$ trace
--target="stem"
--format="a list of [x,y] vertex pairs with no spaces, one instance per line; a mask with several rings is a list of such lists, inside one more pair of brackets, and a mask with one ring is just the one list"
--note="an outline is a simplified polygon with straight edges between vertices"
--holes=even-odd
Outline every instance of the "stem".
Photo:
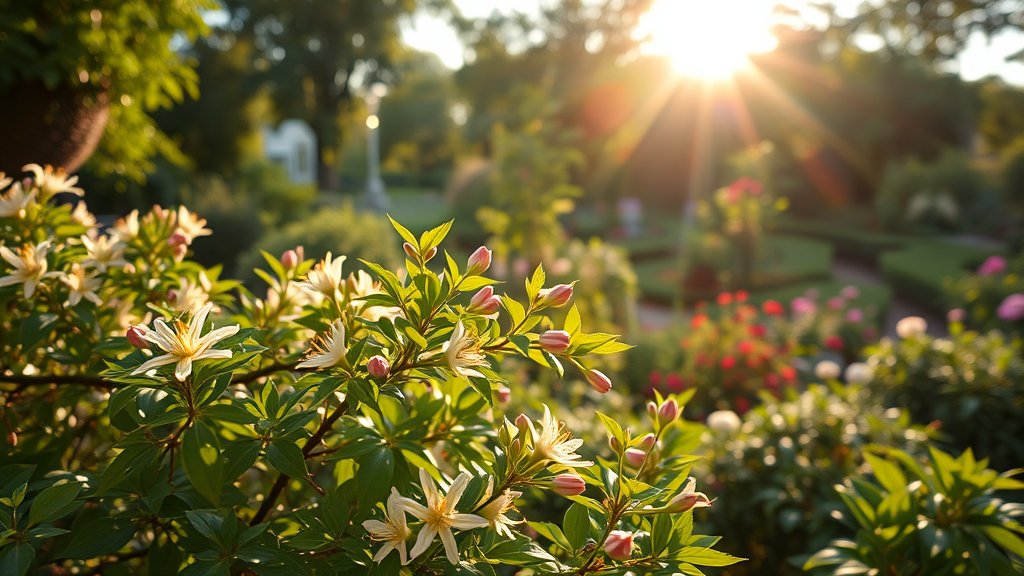
[[[308,457],[337,420],[347,411],[348,405],[347,400],[341,402],[321,424],[313,435],[308,438],[302,449],[303,457]],[[274,506],[275,502],[287,485],[290,476],[282,473],[277,478],[270,491],[248,525],[253,526],[263,521]]]

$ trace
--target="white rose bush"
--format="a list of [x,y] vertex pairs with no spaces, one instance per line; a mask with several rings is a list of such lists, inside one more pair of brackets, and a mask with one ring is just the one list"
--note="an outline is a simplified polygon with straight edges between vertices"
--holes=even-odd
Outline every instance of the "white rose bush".
[[60,171],[32,165],[26,180],[0,179],[0,574],[237,574],[702,574],[702,566],[727,566],[742,559],[714,550],[719,539],[694,532],[693,511],[714,504],[689,472],[693,457],[663,448],[662,437],[679,424],[680,398],[656,396],[642,430],[630,430],[595,408],[612,447],[586,446],[558,418],[556,405],[531,414],[506,414],[501,407],[510,395],[530,392],[506,365],[516,359],[589,383],[596,398],[614,385],[609,377],[591,368],[593,356],[619,353],[630,347],[611,334],[585,332],[572,301],[573,284],[546,285],[542,267],[527,278],[522,302],[502,293],[501,285],[486,276],[492,253],[481,247],[462,267],[441,247],[451,222],[417,236],[393,221],[407,257],[402,271],[329,253],[322,261],[305,260],[299,247],[278,257],[266,254],[265,293],[256,294],[187,258],[194,239],[211,234],[203,219],[183,207],[131,213],[104,230],[81,202],[63,202],[85,193]]

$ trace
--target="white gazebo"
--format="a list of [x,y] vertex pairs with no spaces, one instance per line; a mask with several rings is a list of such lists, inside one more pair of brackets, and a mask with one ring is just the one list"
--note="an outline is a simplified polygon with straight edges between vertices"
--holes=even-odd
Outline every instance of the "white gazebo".
[[262,129],[262,137],[265,156],[270,160],[284,167],[291,181],[300,184],[316,184],[316,136],[308,124],[301,120],[291,119],[283,122],[275,129],[266,125]]

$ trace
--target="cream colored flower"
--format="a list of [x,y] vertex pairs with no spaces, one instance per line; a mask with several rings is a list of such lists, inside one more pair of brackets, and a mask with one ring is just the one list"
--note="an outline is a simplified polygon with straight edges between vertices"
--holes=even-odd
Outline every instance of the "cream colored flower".
[[88,210],[85,202],[78,202],[70,216],[73,221],[87,228],[93,228],[96,224],[95,216],[90,212]]
[[47,165],[44,167],[37,164],[28,164],[22,168],[22,170],[32,172],[34,177],[34,183],[40,192],[40,199],[44,201],[57,194],[65,192],[74,194],[80,197],[84,195],[83,189],[73,186],[78,180],[78,176],[67,177],[66,173],[63,168],[54,169],[51,165]]
[[484,378],[483,374],[472,367],[477,366],[484,366],[488,365],[486,357],[480,350],[475,338],[468,334],[463,323],[459,321],[453,329],[449,341],[445,342],[439,351],[431,351],[420,356],[424,359],[444,354],[448,367],[460,375]]
[[361,524],[370,536],[371,540],[385,543],[374,556],[373,561],[379,563],[392,551],[397,549],[402,565],[408,564],[409,559],[407,553],[407,541],[412,532],[408,527],[406,519],[406,513],[400,503],[401,498],[396,488],[392,487],[391,494],[387,500],[384,521],[372,519],[366,520]]
[[309,352],[307,359],[297,365],[297,368],[330,368],[346,361],[347,348],[345,344],[345,327],[341,320],[335,320],[330,329],[330,335],[322,334],[314,338],[312,342],[312,348]]
[[[516,538],[509,527],[521,523],[507,517],[505,513],[513,509],[515,500],[522,496],[522,492],[507,489],[480,510],[480,514],[499,535],[503,535],[510,539]],[[481,503],[490,500],[493,488],[493,477],[489,477],[488,485],[484,495],[481,499]]]
[[357,300],[370,295],[385,293],[379,282],[375,282],[369,274],[361,269],[348,276],[347,285],[347,295],[349,302],[349,306],[353,308],[357,315],[374,323],[382,318],[393,319],[401,315],[401,308],[397,307],[377,306],[368,306],[363,302]]
[[205,273],[201,272],[199,276],[198,282],[194,282],[187,278],[183,277],[179,280],[179,287],[168,291],[167,300],[173,310],[177,312],[186,312],[197,308],[205,304],[209,301],[209,292],[212,287],[212,285]]
[[[28,206],[34,202],[36,195],[36,191],[32,190],[26,194],[20,183],[16,182],[4,194],[0,194],[0,217],[5,217],[24,218]],[[2,173],[0,173],[0,180],[11,181],[2,177]],[[4,187],[0,185],[0,190]]]
[[0,246],[0,256],[12,266],[13,270],[7,275],[0,278],[0,287],[22,284],[25,298],[31,298],[34,294],[37,287],[43,279],[60,275],[56,272],[47,272],[48,264],[46,257],[49,251],[51,242],[47,240],[35,245],[27,244],[19,248],[16,252],[4,246]]
[[177,380],[183,382],[191,374],[194,361],[206,359],[226,359],[232,356],[232,351],[211,349],[214,344],[237,333],[239,329],[238,325],[224,327],[210,331],[204,336],[200,336],[204,324],[213,306],[209,302],[196,311],[188,325],[180,320],[175,320],[173,330],[161,319],[157,319],[152,330],[147,329],[144,339],[156,345],[166,353],[148,360],[133,371],[132,375],[142,374],[163,365],[176,364],[174,374]]
[[96,275],[87,274],[85,269],[79,263],[74,263],[71,268],[71,272],[62,276],[61,281],[70,288],[70,293],[65,305],[71,307],[75,306],[84,298],[92,302],[98,306],[102,306],[102,301],[95,292],[100,287],[101,283]]
[[427,502],[426,506],[406,497],[399,497],[398,504],[407,512],[423,522],[416,541],[410,553],[410,557],[414,558],[425,551],[437,536],[441,538],[448,561],[453,565],[459,563],[459,552],[451,529],[466,530],[485,527],[490,524],[486,519],[474,514],[457,513],[456,507],[471,477],[467,472],[461,473],[452,483],[446,495],[442,495],[426,470],[421,467],[419,471],[422,490]]
[[333,258],[329,251],[323,261],[318,262],[307,274],[305,281],[296,284],[302,288],[313,294],[334,298],[338,298],[345,280],[341,270],[346,257]]
[[93,237],[83,234],[80,238],[89,256],[82,262],[87,266],[91,266],[100,272],[104,272],[109,268],[126,266],[127,262],[124,258],[125,244],[109,236],[103,235]]
[[583,444],[583,439],[572,439],[569,431],[551,415],[549,408],[545,404],[544,412],[538,427],[534,428],[534,424],[531,420],[530,426],[532,430],[534,457],[548,460],[569,467],[585,467],[593,465],[593,462],[581,460],[579,455],[575,453]]
[[132,210],[128,215],[120,219],[115,224],[111,236],[119,242],[127,243],[138,237],[140,228],[139,218],[139,214],[138,210]]
[[212,235],[212,231],[205,227],[207,223],[206,219],[199,218],[197,214],[189,212],[186,207],[180,206],[177,212],[177,227],[176,231],[181,233],[188,239],[189,243],[197,237]]

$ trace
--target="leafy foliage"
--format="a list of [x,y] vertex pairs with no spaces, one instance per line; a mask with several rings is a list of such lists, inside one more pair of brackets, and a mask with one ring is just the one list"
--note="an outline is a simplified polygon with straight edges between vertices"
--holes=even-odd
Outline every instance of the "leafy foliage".
[[1024,483],[1011,478],[1019,469],[1002,475],[988,468],[985,460],[977,461],[969,450],[956,458],[932,447],[927,463],[921,464],[903,451],[883,448],[866,455],[873,478],[853,475],[837,488],[845,506],[844,521],[856,528],[856,538],[837,540],[807,561],[805,569],[818,573],[860,575],[879,573],[901,576],[963,574],[996,575],[1019,574],[1024,568],[1024,533],[1018,520],[1024,512],[1020,504],[1005,503],[997,493],[1024,489]]
[[[451,221],[417,236],[392,220],[405,245],[404,274],[364,259],[365,270],[343,274],[344,256],[305,261],[295,250],[271,257],[257,273],[268,285],[266,298],[255,298],[187,259],[192,240],[210,234],[205,221],[183,208],[129,214],[104,236],[83,204],[74,208],[52,202],[57,193],[83,193],[61,175],[42,171],[24,185],[2,178],[0,301],[0,378],[3,466],[0,470],[0,569],[21,576],[37,569],[164,574],[330,574],[496,573],[500,566],[523,566],[539,574],[624,573],[637,567],[655,573],[701,574],[701,566],[726,566],[741,559],[715,550],[718,538],[693,534],[692,510],[710,501],[687,476],[692,456],[677,452],[679,398],[660,398],[647,435],[635,437],[612,417],[598,416],[617,447],[614,459],[583,460],[580,440],[544,406],[540,417],[521,414],[510,422],[494,392],[522,384],[509,379],[501,359],[514,357],[565,377],[582,376],[596,389],[608,379],[590,368],[594,358],[627,350],[614,334],[585,332],[578,309],[571,307],[560,326],[565,345],[550,345],[555,311],[571,299],[571,285],[548,289],[544,269],[538,266],[526,281],[524,299],[502,295],[492,311],[464,301],[471,292],[493,293],[489,252],[480,250],[463,268],[439,248],[451,227]],[[542,506],[558,494],[573,501],[562,525],[528,524],[552,544],[546,549],[526,534],[524,490]],[[437,257],[443,273],[427,267]]]

